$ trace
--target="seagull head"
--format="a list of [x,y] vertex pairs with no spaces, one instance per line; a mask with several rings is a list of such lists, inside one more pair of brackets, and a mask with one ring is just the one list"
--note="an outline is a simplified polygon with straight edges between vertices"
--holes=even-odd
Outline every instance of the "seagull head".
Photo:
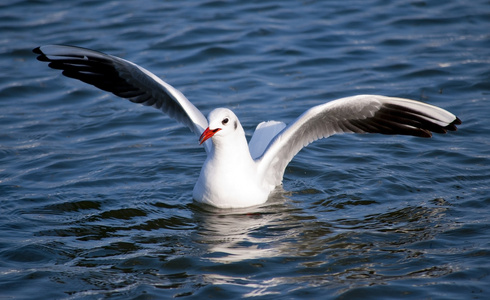
[[199,139],[200,144],[204,143],[207,139],[214,137],[219,139],[233,134],[240,131],[244,132],[243,131],[237,117],[231,110],[224,108],[217,108],[210,112],[208,116],[208,123],[209,125],[202,134]]

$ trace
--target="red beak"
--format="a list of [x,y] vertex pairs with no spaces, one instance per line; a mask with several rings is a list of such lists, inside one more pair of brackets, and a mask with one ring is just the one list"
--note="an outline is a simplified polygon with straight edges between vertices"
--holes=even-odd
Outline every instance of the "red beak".
[[210,138],[220,130],[222,129],[220,128],[214,129],[212,130],[208,127],[202,134],[199,139],[200,145]]

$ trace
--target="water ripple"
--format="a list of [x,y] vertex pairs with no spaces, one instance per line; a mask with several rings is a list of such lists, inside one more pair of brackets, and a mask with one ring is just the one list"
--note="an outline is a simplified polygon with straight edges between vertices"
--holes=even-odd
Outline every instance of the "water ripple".
[[[351,3],[320,1],[293,2],[155,1],[130,2],[10,0],[0,5],[0,68],[1,125],[0,142],[0,293],[3,297],[21,299],[156,298],[184,297],[203,298],[364,298],[444,299],[483,298],[488,292],[489,228],[488,224],[490,143],[487,134],[489,75],[488,2],[465,3],[456,1],[358,1]],[[139,63],[179,89],[205,113],[218,105],[234,108],[249,136],[258,122],[273,119],[289,122],[310,107],[343,96],[366,93],[406,97],[434,104],[455,112],[464,122],[457,132],[428,139],[362,135],[336,136],[313,144],[299,153],[287,168],[283,186],[278,188],[266,205],[240,210],[220,210],[192,202],[192,189],[205,156],[193,134],[156,110],[138,106],[62,76],[36,61],[31,49],[44,43],[73,44],[101,50]]]

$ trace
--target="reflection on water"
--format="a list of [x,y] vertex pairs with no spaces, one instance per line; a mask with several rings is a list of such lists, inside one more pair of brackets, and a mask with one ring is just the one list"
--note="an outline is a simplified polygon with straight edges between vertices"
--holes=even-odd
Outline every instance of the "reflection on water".
[[228,263],[261,258],[280,256],[282,252],[277,243],[285,241],[285,237],[294,238],[298,235],[299,220],[294,220],[291,216],[292,208],[287,207],[286,199],[281,192],[276,192],[267,203],[252,208],[225,210],[207,206],[194,213],[197,226],[195,238],[196,242],[206,246],[204,258],[214,262]]
[[[437,258],[441,251],[436,245],[427,247],[426,243],[432,243],[435,236],[449,229],[451,222],[447,222],[445,213],[448,208],[442,199],[432,201],[435,205],[428,207],[407,207],[391,211],[368,215],[362,218],[338,218],[325,222],[318,220],[315,216],[293,206],[283,194],[279,193],[267,205],[256,207],[252,209],[222,210],[206,207],[194,210],[194,215],[197,225],[193,239],[199,244],[204,245],[202,259],[226,265],[222,268],[211,268],[216,271],[203,276],[207,283],[231,285],[242,285],[246,281],[246,286],[252,290],[245,296],[255,296],[279,293],[283,285],[293,285],[338,288],[338,293],[375,284],[386,284],[394,280],[413,280],[429,277],[439,277],[450,274],[455,271],[454,266]],[[276,272],[271,280],[260,280],[262,272],[268,267],[264,265],[265,258],[271,264],[282,264],[289,265],[281,272]],[[417,263],[426,255],[427,264]],[[344,199],[346,205],[352,205],[352,200]],[[291,272],[297,274],[291,278]]]

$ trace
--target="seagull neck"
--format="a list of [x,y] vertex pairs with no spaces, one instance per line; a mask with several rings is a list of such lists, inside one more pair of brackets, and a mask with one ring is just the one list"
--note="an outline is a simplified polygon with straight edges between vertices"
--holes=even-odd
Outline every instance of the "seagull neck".
[[234,159],[234,158],[242,160],[248,158],[252,159],[249,150],[247,141],[244,134],[242,135],[237,135],[232,138],[223,139],[219,139],[213,140],[214,149],[213,150],[213,156],[217,157],[222,158],[226,157]]

